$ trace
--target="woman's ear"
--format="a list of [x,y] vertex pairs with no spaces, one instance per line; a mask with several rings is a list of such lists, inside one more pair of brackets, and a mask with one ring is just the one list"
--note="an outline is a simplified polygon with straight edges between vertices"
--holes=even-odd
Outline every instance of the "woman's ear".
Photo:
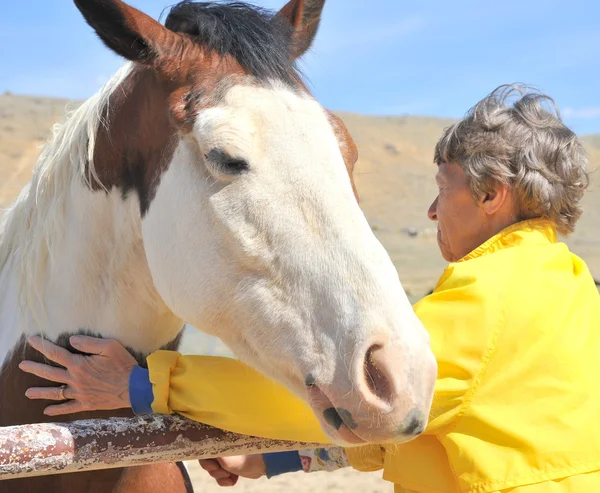
[[509,187],[505,184],[497,184],[489,192],[482,195],[480,199],[480,205],[486,214],[491,215],[496,213],[506,205],[510,194]]

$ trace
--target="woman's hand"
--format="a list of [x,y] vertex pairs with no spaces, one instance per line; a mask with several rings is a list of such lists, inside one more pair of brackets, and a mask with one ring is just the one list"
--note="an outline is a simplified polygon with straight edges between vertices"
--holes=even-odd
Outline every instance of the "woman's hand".
[[202,468],[206,470],[217,482],[220,486],[225,487],[234,486],[240,477],[252,479],[258,479],[266,474],[266,467],[262,453],[255,455],[246,455],[220,458],[203,460],[199,461]]
[[60,387],[30,388],[26,391],[26,396],[31,399],[42,399],[59,401],[68,400],[64,403],[47,407],[43,414],[54,416],[94,410],[112,410],[130,407],[129,392],[129,377],[132,370],[138,364],[133,357],[118,341],[84,336],[74,336],[69,339],[73,348],[90,356],[74,354],[67,350],[37,336],[29,338],[28,343],[48,359],[65,368],[60,368],[31,361],[23,361],[19,366],[21,370],[51,381],[64,384]]

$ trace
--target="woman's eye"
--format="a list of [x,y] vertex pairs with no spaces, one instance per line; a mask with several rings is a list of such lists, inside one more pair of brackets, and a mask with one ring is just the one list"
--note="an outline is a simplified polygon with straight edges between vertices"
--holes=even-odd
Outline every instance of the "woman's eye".
[[228,153],[221,149],[215,148],[210,151],[205,157],[218,171],[226,174],[230,174],[234,175],[243,173],[249,170],[249,163],[244,159],[230,156]]

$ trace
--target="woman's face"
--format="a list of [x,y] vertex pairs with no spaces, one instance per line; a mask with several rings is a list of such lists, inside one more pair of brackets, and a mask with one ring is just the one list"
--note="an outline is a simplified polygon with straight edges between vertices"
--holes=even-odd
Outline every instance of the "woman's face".
[[450,262],[455,262],[468,254],[489,239],[489,215],[478,201],[474,199],[468,180],[459,164],[453,163],[440,163],[436,177],[438,188],[438,195],[429,208],[428,217],[432,220],[438,222],[437,241],[444,259]]

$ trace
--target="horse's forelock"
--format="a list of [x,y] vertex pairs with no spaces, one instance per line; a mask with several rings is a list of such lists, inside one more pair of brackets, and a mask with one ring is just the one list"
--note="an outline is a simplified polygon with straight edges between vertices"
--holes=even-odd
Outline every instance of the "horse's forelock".
[[222,58],[231,57],[250,75],[261,81],[270,80],[279,80],[295,86],[300,78],[294,62],[292,26],[269,11],[241,2],[228,2],[224,3],[183,1],[172,8],[165,22],[165,26],[172,31],[186,34],[205,50],[216,53]]

